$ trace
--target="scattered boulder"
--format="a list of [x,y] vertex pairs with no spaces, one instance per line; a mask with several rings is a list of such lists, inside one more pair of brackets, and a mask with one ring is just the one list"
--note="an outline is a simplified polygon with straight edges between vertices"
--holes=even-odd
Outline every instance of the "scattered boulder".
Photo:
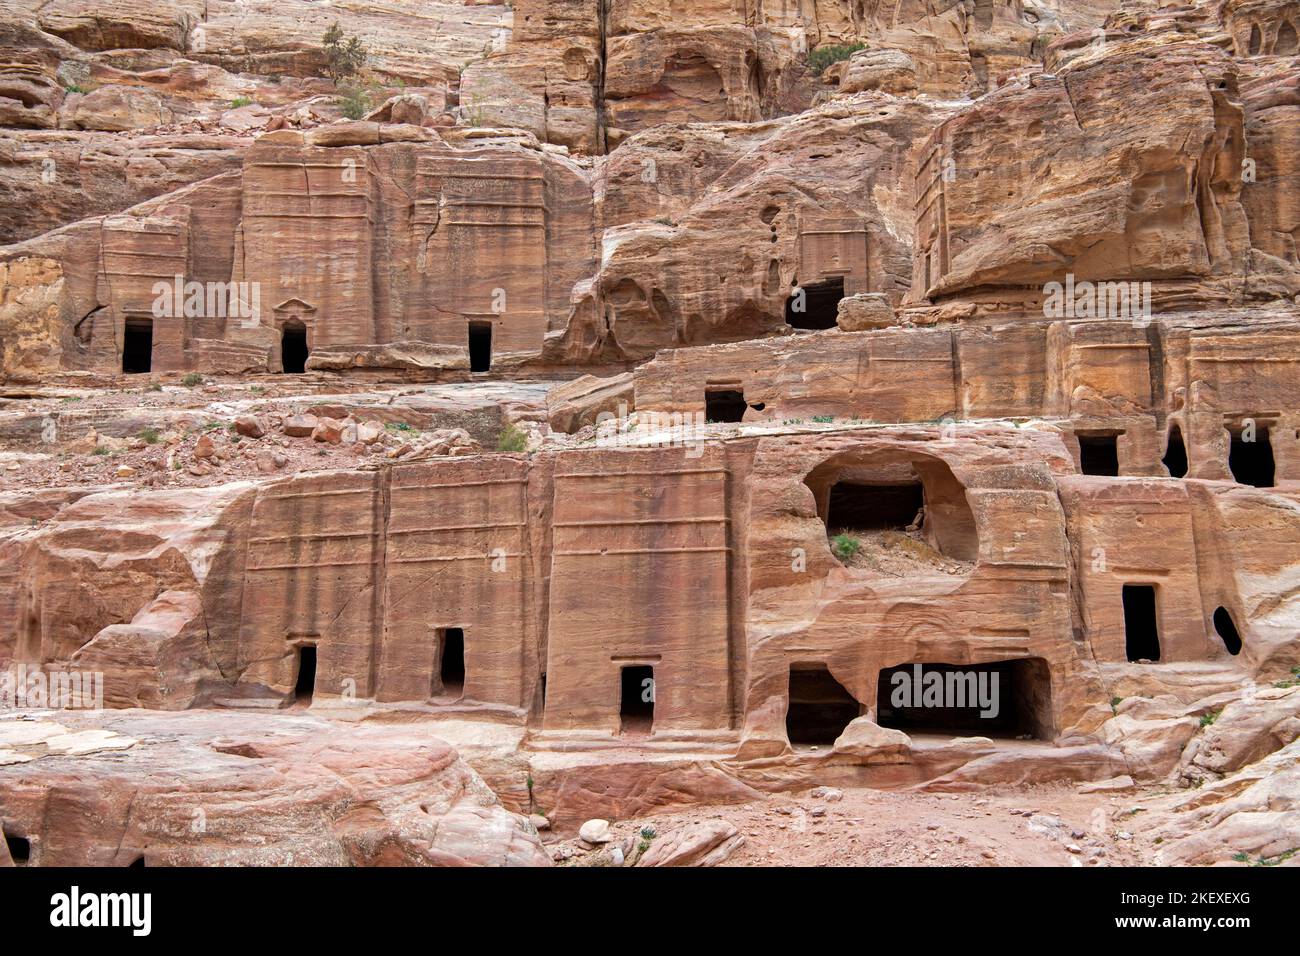
[[191,453],[191,457],[197,460],[211,460],[215,458],[217,453],[215,444],[210,436],[205,434],[201,436],[196,443]]
[[832,751],[837,754],[848,754],[859,758],[865,763],[910,763],[911,740],[908,735],[898,730],[881,727],[868,717],[864,716],[852,720],[833,744]]
[[235,431],[242,436],[255,439],[263,438],[267,430],[262,420],[255,415],[245,414],[237,417],[234,422]]
[[682,828],[657,837],[638,859],[636,865],[647,867],[704,867],[715,866],[725,861],[744,843],[744,838],[733,824],[725,821],[703,821],[690,824]]
[[380,422],[371,420],[360,423],[356,427],[356,441],[366,445],[374,444],[382,439],[385,433],[385,426]]
[[863,331],[890,327],[896,323],[896,314],[887,296],[877,293],[867,293],[844,298],[838,303],[837,324],[842,331]]
[[614,838],[611,831],[609,821],[602,819],[592,819],[585,822],[579,829],[579,836],[584,842],[594,845],[608,843]]
[[283,427],[284,434],[290,437],[308,437],[312,435],[318,424],[318,420],[315,415],[306,414],[304,415],[292,415],[285,420]]

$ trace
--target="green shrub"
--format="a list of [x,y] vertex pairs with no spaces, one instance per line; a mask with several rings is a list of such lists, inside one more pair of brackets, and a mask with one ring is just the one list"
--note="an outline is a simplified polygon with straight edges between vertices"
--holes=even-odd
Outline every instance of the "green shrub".
[[848,45],[831,45],[819,47],[811,51],[808,56],[808,64],[811,71],[815,74],[819,75],[828,67],[834,63],[849,59],[856,52],[865,49],[865,43],[855,43]]
[[390,422],[385,425],[386,430],[392,433],[400,435],[412,435],[419,434],[419,430],[410,424],[403,422]]
[[857,555],[862,550],[862,541],[850,535],[842,533],[833,537],[831,540],[833,553],[841,560],[848,560]]
[[192,372],[186,374],[182,379],[182,384],[189,388],[193,388],[203,384],[204,380],[202,375],[196,372]]
[[528,439],[526,434],[514,424],[509,424],[501,431],[497,444],[497,450],[503,452],[522,452],[526,450]]
[[250,98],[246,97],[237,97],[231,101],[230,105],[232,109],[237,109],[242,107],[251,105],[254,101]]
[[152,445],[158,443],[161,436],[158,429],[149,427],[142,430],[138,433],[138,437],[147,444]]
[[343,115],[350,120],[359,120],[372,109],[370,93],[361,86],[348,84],[340,88],[340,94],[337,98],[337,102]]
[[90,92],[87,88],[75,83],[70,83],[65,85],[65,93],[70,94],[84,94]]

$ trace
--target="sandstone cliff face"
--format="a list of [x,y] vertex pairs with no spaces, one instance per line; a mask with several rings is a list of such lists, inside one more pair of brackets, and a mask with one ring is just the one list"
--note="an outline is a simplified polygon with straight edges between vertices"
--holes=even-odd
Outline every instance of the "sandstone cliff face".
[[[0,816],[34,838],[40,863],[548,863],[534,831],[506,810],[545,810],[558,827],[831,783],[942,792],[1053,781],[1207,789],[1199,799],[1165,793],[1151,823],[1175,863],[1286,853],[1290,830],[1251,822],[1277,785],[1283,814],[1294,804],[1300,553],[1300,258],[1300,64],[1294,4],[1074,0],[946,3],[527,0],[495,4],[119,3],[9,1],[0,7],[0,192],[0,422],[0,672],[102,673],[104,712],[0,739]],[[906,701],[890,691],[925,668],[1001,681],[993,715]],[[367,112],[324,77],[319,35],[334,20],[369,43]],[[126,756],[91,759],[88,779],[50,757],[71,748]],[[183,833],[196,801],[220,824],[199,837]],[[184,712],[176,740],[161,740],[160,711]],[[108,839],[78,839],[90,818],[106,820]]]

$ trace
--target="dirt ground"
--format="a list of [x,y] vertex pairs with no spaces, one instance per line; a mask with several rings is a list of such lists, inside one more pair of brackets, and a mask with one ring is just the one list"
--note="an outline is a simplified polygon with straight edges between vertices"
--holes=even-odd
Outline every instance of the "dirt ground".
[[[745,841],[722,866],[1131,866],[1152,864],[1156,848],[1141,833],[1141,792],[1081,794],[1069,783],[957,794],[851,789],[832,791],[830,799],[813,795],[816,790],[790,795],[775,795],[756,802],[650,815],[611,826],[618,835],[637,833],[646,826],[661,834],[695,821],[723,820],[737,827]],[[548,838],[548,844],[571,842]]]

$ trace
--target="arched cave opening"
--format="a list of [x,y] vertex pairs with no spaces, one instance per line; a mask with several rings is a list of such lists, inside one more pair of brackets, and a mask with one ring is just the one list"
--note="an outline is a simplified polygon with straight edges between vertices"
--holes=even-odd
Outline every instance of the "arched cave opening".
[[960,565],[976,562],[979,550],[977,526],[962,484],[943,460],[924,455],[905,452],[864,450],[842,453],[815,467],[804,480],[812,492],[834,556],[847,566],[887,573],[966,573],[969,569]]
[[1047,739],[1052,737],[1051,678],[1046,661],[1040,658],[1024,658],[984,664],[909,663],[880,671],[877,689],[877,724],[911,734]]
[[1227,651],[1234,656],[1239,654],[1243,645],[1241,638],[1231,614],[1226,607],[1220,606],[1215,611],[1213,615],[1213,622],[1216,632],[1222,640]]
[[1170,476],[1174,478],[1182,478],[1186,476],[1188,469],[1188,458],[1185,444],[1181,430],[1177,424],[1170,428],[1165,454],[1162,461]]
[[1295,27],[1288,21],[1284,21],[1279,29],[1273,52],[1276,56],[1288,56],[1296,54],[1300,48],[1300,38]]
[[862,705],[839,683],[824,663],[795,663],[790,666],[786,729],[789,742],[793,745],[829,746],[838,738],[848,724],[863,713]]

